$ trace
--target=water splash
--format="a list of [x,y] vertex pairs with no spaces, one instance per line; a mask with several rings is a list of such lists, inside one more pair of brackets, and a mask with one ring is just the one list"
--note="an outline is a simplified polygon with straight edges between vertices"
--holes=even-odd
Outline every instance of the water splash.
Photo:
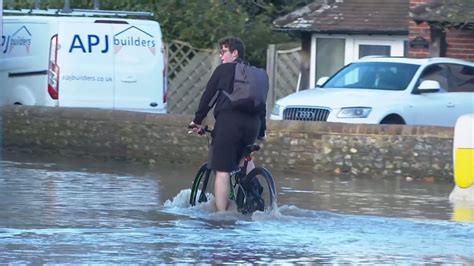
[[271,210],[263,212],[259,211],[254,212],[252,215],[244,215],[238,212],[236,203],[234,201],[230,201],[228,210],[224,212],[216,212],[214,200],[214,196],[210,193],[207,198],[210,199],[206,202],[198,203],[194,206],[189,205],[189,200],[191,192],[191,189],[184,189],[171,199],[164,202],[165,211],[172,213],[191,216],[214,220],[216,219],[229,220],[241,220],[245,221],[252,220],[265,220],[281,218],[282,216],[278,209],[276,202],[274,204]]

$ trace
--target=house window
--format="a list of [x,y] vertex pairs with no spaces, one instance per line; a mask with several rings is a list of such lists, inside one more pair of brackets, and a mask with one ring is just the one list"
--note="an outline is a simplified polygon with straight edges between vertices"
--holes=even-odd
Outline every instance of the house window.
[[366,56],[374,55],[389,56],[391,55],[391,46],[387,45],[359,45],[359,58]]
[[327,38],[316,38],[316,80],[322,77],[330,76],[342,67],[344,66],[345,50],[345,39]]

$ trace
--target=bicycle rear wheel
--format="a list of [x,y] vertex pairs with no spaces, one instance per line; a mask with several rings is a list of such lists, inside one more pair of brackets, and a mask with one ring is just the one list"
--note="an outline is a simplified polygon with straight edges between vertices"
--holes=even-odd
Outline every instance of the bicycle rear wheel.
[[256,167],[242,180],[237,192],[237,199],[236,199],[239,211],[244,214],[248,213],[252,213],[256,211],[269,211],[276,207],[277,205],[276,186],[272,175],[265,167]]
[[210,196],[213,191],[214,182],[215,176],[212,170],[207,168],[207,163],[204,163],[200,168],[197,173],[192,185],[189,203],[191,206],[195,206],[198,203],[207,202],[210,198]]

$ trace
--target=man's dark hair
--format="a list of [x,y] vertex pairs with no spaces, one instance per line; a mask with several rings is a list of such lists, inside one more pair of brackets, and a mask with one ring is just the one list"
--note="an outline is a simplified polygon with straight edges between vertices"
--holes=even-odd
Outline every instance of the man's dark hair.
[[239,54],[239,58],[242,60],[246,59],[245,58],[245,46],[243,42],[240,38],[231,36],[229,37],[225,37],[220,40],[219,40],[218,44],[220,49],[222,46],[226,46],[232,52],[235,50],[237,50]]

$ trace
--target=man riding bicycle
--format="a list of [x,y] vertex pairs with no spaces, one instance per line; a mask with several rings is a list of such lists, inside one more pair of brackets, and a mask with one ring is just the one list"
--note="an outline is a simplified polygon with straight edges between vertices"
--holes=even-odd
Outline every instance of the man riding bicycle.
[[[207,115],[211,108],[215,105],[214,112],[215,122],[209,156],[209,167],[216,172],[214,188],[215,203],[217,211],[226,211],[229,203],[228,200],[230,185],[230,172],[238,169],[245,147],[250,144],[253,144],[257,138],[263,138],[265,135],[266,125],[265,121],[266,113],[266,107],[265,103],[258,106],[257,111],[252,111],[238,110],[231,107],[230,101],[221,91],[232,93],[234,84],[234,78],[236,63],[240,63],[244,62],[245,54],[245,47],[243,42],[239,38],[233,37],[227,37],[219,41],[220,57],[222,64],[215,69],[201,97],[198,109],[193,120],[190,124],[194,131],[198,132],[204,128],[202,122]],[[253,162],[250,162],[246,171],[249,172],[254,168]]]

